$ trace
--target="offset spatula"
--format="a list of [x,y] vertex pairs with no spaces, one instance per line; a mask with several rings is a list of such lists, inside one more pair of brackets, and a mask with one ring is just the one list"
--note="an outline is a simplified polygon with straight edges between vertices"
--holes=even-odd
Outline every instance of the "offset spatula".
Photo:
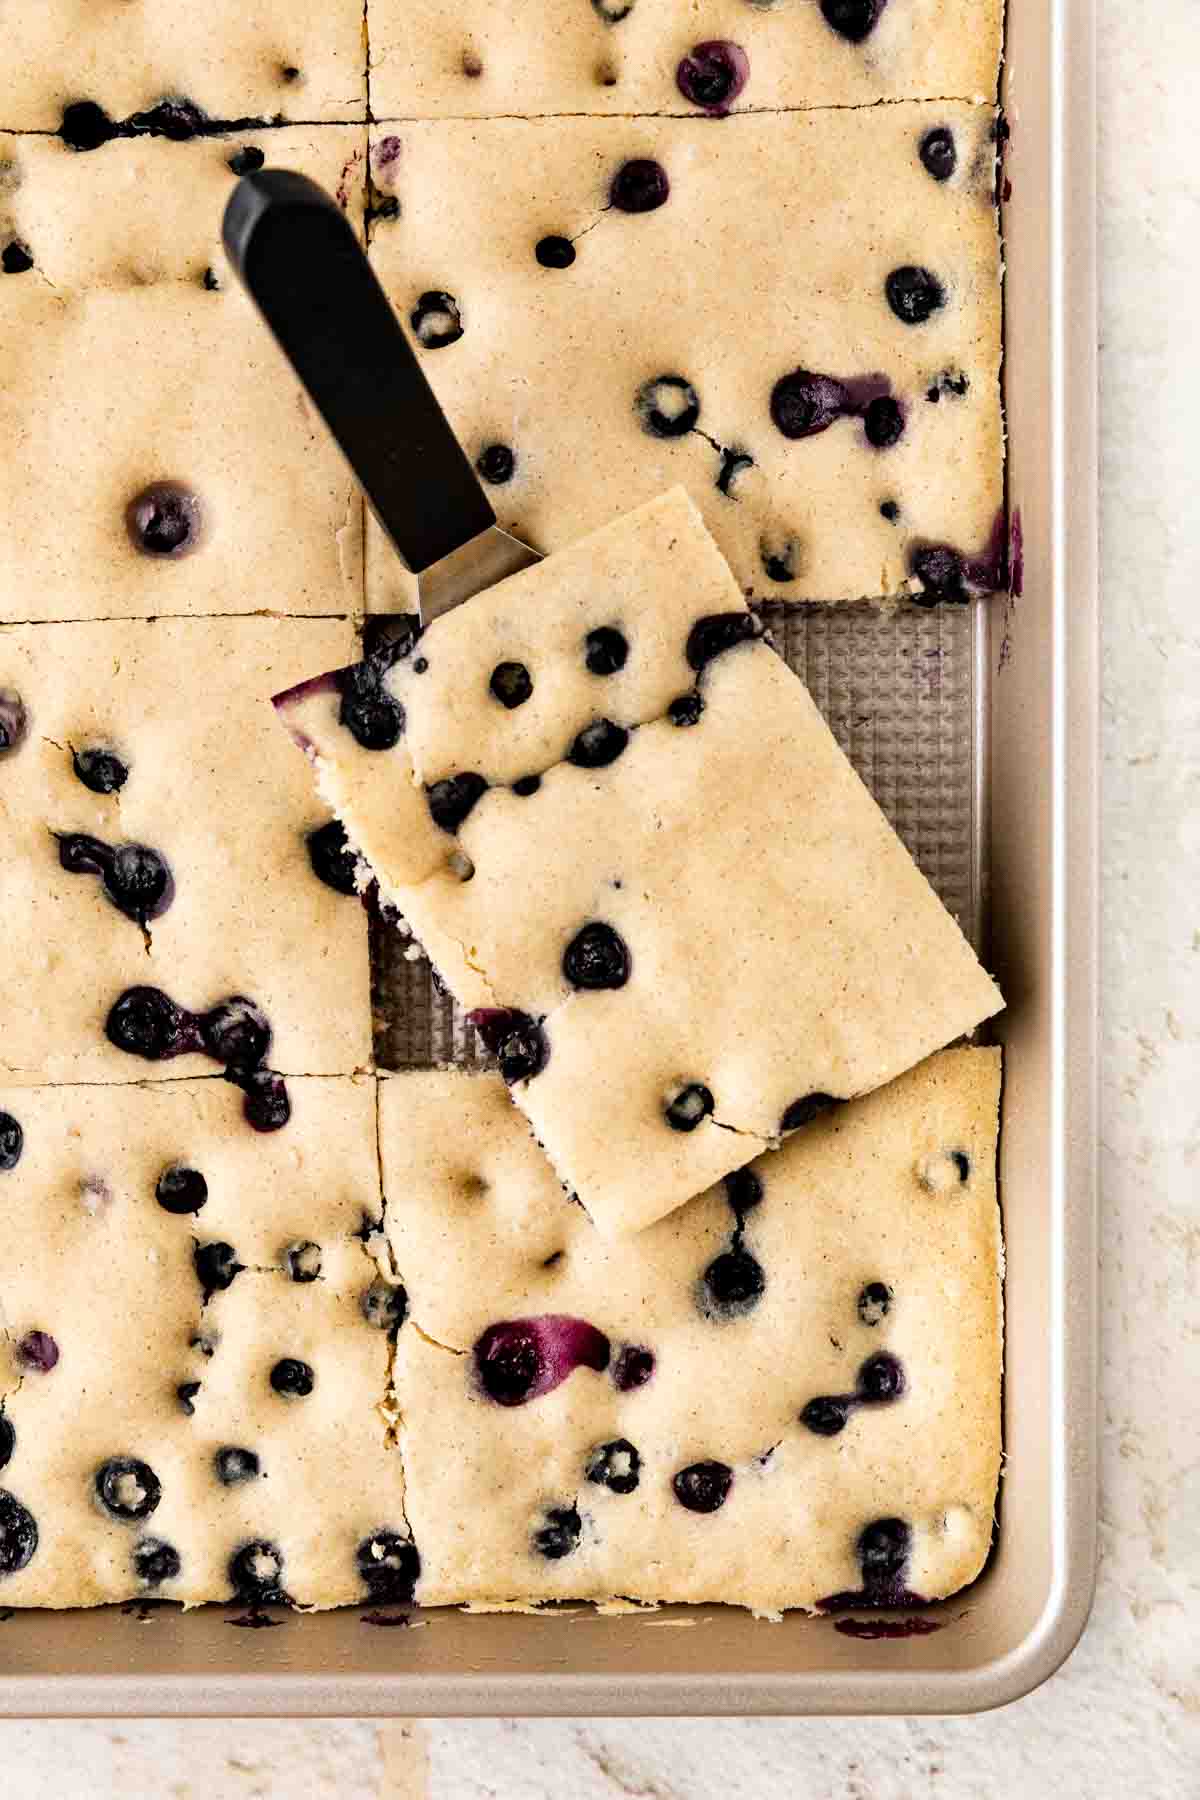
[[541,559],[538,553],[498,526],[493,509],[444,415],[351,226],[334,201],[315,183],[294,171],[266,169],[241,177],[224,211],[223,238],[230,261],[338,444],[404,565],[417,577],[421,618],[425,624],[493,584]]

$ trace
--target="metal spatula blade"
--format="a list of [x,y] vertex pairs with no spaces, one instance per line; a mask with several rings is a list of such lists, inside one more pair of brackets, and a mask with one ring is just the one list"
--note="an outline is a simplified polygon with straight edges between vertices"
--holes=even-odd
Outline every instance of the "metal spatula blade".
[[224,211],[223,240],[232,265],[345,456],[380,524],[407,568],[417,576],[421,619],[426,623],[540,558],[540,554],[501,528],[346,217],[327,193],[307,177],[283,169],[266,169],[241,177]]

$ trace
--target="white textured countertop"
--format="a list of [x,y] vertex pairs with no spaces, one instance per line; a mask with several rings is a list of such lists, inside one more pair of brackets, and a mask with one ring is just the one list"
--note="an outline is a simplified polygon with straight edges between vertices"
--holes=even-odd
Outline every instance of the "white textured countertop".
[[1100,0],[1103,559],[1106,623],[1104,698],[1104,900],[1101,1569],[1093,1621],[1068,1666],[1038,1693],[998,1713],[966,1720],[488,1722],[377,1726],[369,1723],[0,1724],[0,1792],[30,1800],[88,1800],[107,1794],[205,1800],[613,1800],[760,1800],[778,1795],[820,1800],[1088,1799],[1134,1793],[1142,1800],[1200,1797],[1200,1329],[1200,514],[1191,467],[1200,420],[1200,182],[1194,150],[1194,87],[1200,24],[1198,0]]

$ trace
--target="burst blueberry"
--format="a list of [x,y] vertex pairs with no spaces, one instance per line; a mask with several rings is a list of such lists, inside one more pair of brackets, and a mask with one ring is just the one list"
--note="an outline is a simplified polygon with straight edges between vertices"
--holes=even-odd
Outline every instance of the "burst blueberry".
[[922,594],[914,597],[918,604],[934,604],[939,601],[961,604],[967,603],[970,597],[964,580],[965,572],[963,560],[960,554],[950,546],[937,544],[916,547],[909,555],[909,571],[921,582]]
[[700,402],[698,394],[692,383],[678,373],[659,374],[644,383],[636,392],[634,406],[643,428],[650,435],[661,438],[681,437],[693,430],[700,415]]
[[891,1288],[881,1281],[871,1281],[864,1285],[857,1298],[857,1310],[860,1321],[865,1325],[872,1328],[877,1327],[889,1313],[894,1296]]
[[387,1282],[381,1277],[366,1288],[360,1298],[360,1309],[366,1322],[374,1328],[385,1331],[393,1337],[397,1334],[407,1315],[408,1305],[406,1290],[401,1284]]
[[270,1023],[257,1003],[243,995],[234,995],[224,1000],[200,1018],[199,1027],[204,1045],[213,1058],[235,1069],[251,1069],[260,1064],[270,1048],[272,1035]]
[[307,1284],[319,1279],[322,1267],[322,1253],[319,1245],[310,1240],[300,1240],[288,1247],[284,1254],[284,1261],[287,1272],[292,1281],[301,1284]]
[[695,45],[676,67],[676,84],[685,99],[717,118],[727,117],[730,106],[743,90],[749,75],[749,59],[741,46],[727,40],[707,40]]
[[868,403],[863,414],[864,431],[869,443],[874,447],[880,449],[888,448],[898,442],[904,431],[905,425],[904,413],[898,401],[890,396],[879,396]]
[[177,1215],[195,1215],[205,1206],[208,1196],[208,1189],[205,1177],[201,1172],[181,1165],[172,1165],[161,1172],[156,1184],[155,1195],[158,1205],[169,1213]]
[[693,670],[700,671],[717,656],[738,645],[761,636],[762,627],[754,614],[746,611],[703,616],[690,630],[685,649],[686,659]]
[[655,1371],[656,1361],[654,1353],[645,1346],[627,1345],[620,1350],[612,1365],[611,1376],[614,1385],[619,1392],[633,1392],[648,1383]]
[[410,315],[410,325],[423,348],[441,348],[454,343],[464,335],[460,309],[454,297],[446,291],[429,290],[421,294]]
[[140,1520],[152,1514],[159,1504],[162,1494],[161,1484],[153,1469],[145,1462],[135,1458],[115,1457],[102,1464],[94,1476],[94,1489],[102,1504],[111,1515],[124,1521]]
[[39,1535],[37,1524],[33,1516],[10,1492],[0,1489],[0,1576],[17,1573],[28,1565],[37,1550]]
[[182,1570],[182,1560],[177,1549],[166,1540],[148,1536],[140,1541],[133,1549],[132,1562],[135,1576],[144,1587],[151,1589],[160,1587],[164,1582],[177,1578]]
[[851,407],[845,385],[833,377],[799,368],[780,378],[773,387],[770,400],[770,417],[783,436],[793,440],[815,435],[827,429]]
[[277,1361],[271,1369],[269,1378],[272,1389],[279,1395],[289,1398],[304,1398],[312,1393],[315,1383],[315,1374],[311,1365],[301,1359],[286,1356]]
[[265,160],[264,152],[258,146],[247,145],[229,155],[227,165],[235,176],[240,177],[258,170],[264,166]]
[[105,1032],[110,1042],[118,1049],[151,1061],[162,1060],[203,1048],[195,1017],[179,1007],[160,989],[140,985],[125,990],[112,1007],[106,1019]]
[[231,1557],[228,1564],[228,1575],[236,1596],[252,1606],[272,1604],[290,1605],[290,1600],[282,1586],[282,1581],[285,1564],[283,1554],[279,1547],[269,1540],[254,1540],[240,1547]]
[[835,1098],[825,1093],[817,1091],[803,1096],[789,1104],[782,1117],[780,1127],[781,1134],[789,1133],[806,1125],[837,1104]]
[[560,1560],[573,1552],[578,1545],[582,1530],[582,1518],[574,1505],[563,1508],[549,1508],[545,1515],[546,1523],[533,1534],[533,1546],[537,1553],[549,1560]]
[[523,1319],[496,1322],[483,1332],[473,1348],[475,1374],[483,1391],[501,1406],[522,1405],[555,1389],[579,1367],[601,1372],[609,1366],[611,1348],[607,1337],[587,1321],[566,1315],[549,1314]]
[[248,1069],[226,1068],[224,1078],[243,1091],[243,1115],[251,1128],[263,1134],[282,1129],[291,1118],[291,1103],[285,1080],[279,1073],[259,1066]]
[[668,707],[668,715],[672,723],[678,727],[685,728],[697,725],[706,705],[701,695],[693,690],[672,700]]
[[28,718],[26,709],[20,695],[13,689],[0,686],[0,757],[17,750],[23,742],[27,734]]
[[170,866],[159,852],[147,846],[133,843],[111,846],[86,834],[76,833],[59,837],[60,864],[68,873],[99,873],[105,893],[119,911],[143,927],[166,912],[174,899],[175,885]]
[[240,1485],[257,1478],[261,1471],[260,1459],[255,1452],[240,1446],[226,1446],[216,1452],[213,1459],[216,1476],[221,1485],[229,1487]]
[[706,1117],[712,1114],[715,1104],[714,1096],[705,1084],[693,1083],[687,1085],[677,1092],[664,1108],[664,1116],[669,1127],[678,1132],[687,1133],[696,1129]]
[[421,1560],[417,1547],[410,1537],[392,1529],[384,1528],[373,1533],[359,1544],[356,1555],[356,1567],[371,1599],[382,1604],[407,1604],[413,1602],[416,1583],[421,1573]]
[[229,1242],[218,1240],[196,1245],[193,1254],[194,1269],[202,1288],[205,1302],[216,1292],[228,1289],[245,1266],[238,1261],[236,1252]]
[[595,1446],[588,1458],[584,1471],[587,1481],[606,1487],[620,1496],[632,1493],[639,1485],[641,1461],[639,1452],[629,1440],[622,1438]]

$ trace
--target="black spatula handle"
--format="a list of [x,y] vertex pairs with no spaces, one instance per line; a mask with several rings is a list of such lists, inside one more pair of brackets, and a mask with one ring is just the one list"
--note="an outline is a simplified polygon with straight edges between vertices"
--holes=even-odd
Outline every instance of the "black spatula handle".
[[347,459],[380,522],[409,569],[418,574],[495,523],[495,514],[449,425],[349,222],[324,190],[304,176],[283,169],[265,169],[241,177],[225,209],[222,234],[230,260]]

